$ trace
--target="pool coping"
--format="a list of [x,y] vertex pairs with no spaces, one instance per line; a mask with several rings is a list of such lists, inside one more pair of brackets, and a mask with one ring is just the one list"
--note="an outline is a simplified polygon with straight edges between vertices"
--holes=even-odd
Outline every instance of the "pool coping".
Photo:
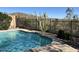
[[61,52],[78,52],[78,50],[66,44],[63,44],[61,40],[58,38],[57,38],[55,34],[44,32],[43,34],[41,31],[31,30],[19,28],[15,28],[17,29],[12,29],[4,30],[0,30],[0,32],[6,32],[10,31],[21,30],[27,32],[35,32],[41,34],[43,36],[45,36],[51,38],[53,40],[51,44],[47,45],[42,47],[36,48],[31,49],[31,51],[36,52],[56,52],[54,51]]

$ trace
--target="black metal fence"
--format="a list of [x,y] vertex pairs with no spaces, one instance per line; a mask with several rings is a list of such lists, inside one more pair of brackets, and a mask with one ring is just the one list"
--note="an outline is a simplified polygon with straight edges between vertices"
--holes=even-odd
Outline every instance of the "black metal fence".
[[[47,20],[47,22],[48,26],[47,24],[48,28],[48,30],[46,31],[53,33],[57,33],[59,29],[60,30],[65,30],[63,31],[75,34],[79,34],[79,20],[60,20],[56,19],[54,20],[51,19]],[[40,21],[42,20],[38,19],[39,20],[35,19],[25,19],[21,18],[19,19],[18,17],[16,23],[17,21],[17,27],[25,28],[37,30],[40,30]]]

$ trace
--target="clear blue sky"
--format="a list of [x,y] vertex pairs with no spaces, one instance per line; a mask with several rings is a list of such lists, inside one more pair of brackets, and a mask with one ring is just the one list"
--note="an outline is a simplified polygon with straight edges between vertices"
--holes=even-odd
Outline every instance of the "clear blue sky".
[[[43,14],[43,12],[46,12],[50,18],[52,16],[54,18],[63,18],[67,15],[66,14],[65,12],[67,8],[65,7],[0,7],[0,12],[10,13],[17,12],[21,12],[30,14],[34,14],[36,12],[38,14]],[[76,13],[79,17],[79,8],[77,7],[74,7],[73,9],[75,15]]]

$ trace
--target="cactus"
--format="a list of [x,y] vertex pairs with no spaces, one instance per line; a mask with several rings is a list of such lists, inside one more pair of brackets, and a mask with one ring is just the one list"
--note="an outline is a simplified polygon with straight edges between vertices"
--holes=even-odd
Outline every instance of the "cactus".
[[48,26],[47,21],[48,20],[47,17],[46,13],[44,13],[43,18],[42,16],[39,22],[39,27],[42,32],[44,32],[48,30]]

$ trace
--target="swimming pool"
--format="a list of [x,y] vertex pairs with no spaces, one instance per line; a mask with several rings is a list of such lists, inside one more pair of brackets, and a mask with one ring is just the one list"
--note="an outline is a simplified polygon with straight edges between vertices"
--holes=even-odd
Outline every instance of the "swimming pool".
[[52,39],[41,35],[37,33],[33,32],[27,32],[19,30],[16,30],[14,31],[0,32],[0,52],[20,52],[27,51],[27,53],[30,49],[35,48],[37,48],[43,46],[44,46],[51,43],[52,41]]

